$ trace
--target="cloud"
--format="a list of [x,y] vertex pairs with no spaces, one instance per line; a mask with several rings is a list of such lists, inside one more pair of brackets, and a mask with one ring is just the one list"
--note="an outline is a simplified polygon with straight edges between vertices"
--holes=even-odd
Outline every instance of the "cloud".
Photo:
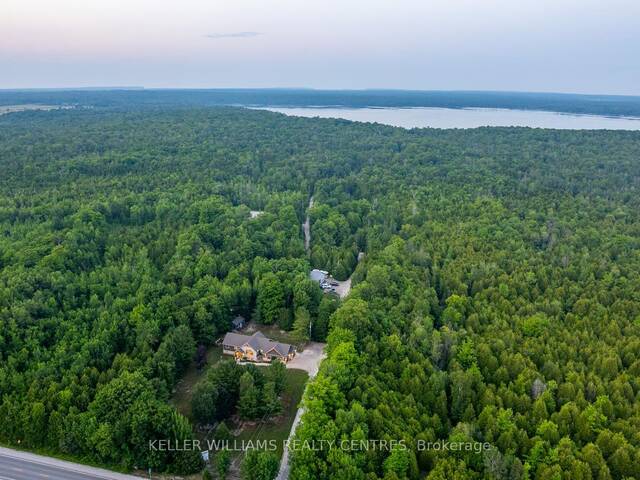
[[242,32],[220,33],[209,34],[205,36],[208,38],[214,39],[233,38],[248,38],[262,35],[264,34],[260,32],[248,31]]

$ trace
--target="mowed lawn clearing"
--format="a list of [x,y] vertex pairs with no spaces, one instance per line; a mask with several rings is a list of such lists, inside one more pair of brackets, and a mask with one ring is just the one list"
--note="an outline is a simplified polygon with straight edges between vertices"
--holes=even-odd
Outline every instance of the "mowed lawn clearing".
[[285,389],[281,397],[283,405],[283,413],[276,417],[264,421],[252,422],[244,422],[240,433],[235,438],[238,444],[251,442],[270,440],[275,440],[277,444],[277,448],[276,455],[280,458],[282,455],[284,442],[288,437],[301,399],[304,391],[305,385],[309,377],[308,373],[304,370],[292,369],[286,369],[286,376],[287,379]]
[[205,366],[199,372],[195,361],[193,361],[176,385],[170,403],[182,414],[191,419],[191,399],[194,387],[201,379],[205,377],[207,370],[212,367],[222,359],[223,355],[222,350],[222,346],[218,345],[213,345],[207,351],[207,361]]

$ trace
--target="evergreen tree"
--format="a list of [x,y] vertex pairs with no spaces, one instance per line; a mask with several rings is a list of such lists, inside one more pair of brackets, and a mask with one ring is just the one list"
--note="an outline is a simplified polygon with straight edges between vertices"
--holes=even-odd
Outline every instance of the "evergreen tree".
[[261,405],[262,415],[267,417],[279,415],[282,411],[283,407],[281,402],[277,395],[276,391],[276,387],[274,382],[267,382],[264,386],[261,397]]
[[215,457],[216,461],[216,469],[219,479],[224,480],[226,477],[231,463],[230,454],[228,450],[222,450],[217,453]]
[[238,411],[241,418],[249,420],[257,418],[260,412],[260,394],[259,390],[255,385],[253,376],[247,370],[240,378],[240,391],[238,405]]
[[303,307],[298,307],[296,311],[292,334],[296,340],[300,343],[306,342],[310,339],[311,323],[311,318],[309,312]]

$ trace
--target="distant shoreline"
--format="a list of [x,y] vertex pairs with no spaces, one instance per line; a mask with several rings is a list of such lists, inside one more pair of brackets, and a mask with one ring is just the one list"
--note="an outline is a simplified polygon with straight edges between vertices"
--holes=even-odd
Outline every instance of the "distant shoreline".
[[45,111],[61,109],[73,108],[69,106],[55,105],[26,104],[18,104],[16,105],[0,105],[0,115],[19,112],[35,110],[41,110]]
[[496,108],[478,108],[472,107],[458,108],[424,107],[308,107],[252,106],[247,108],[270,111],[287,115],[310,118],[330,118],[369,123],[378,123],[407,129],[418,128],[465,129],[488,127],[519,127],[578,130],[613,130],[636,131],[640,130],[640,117],[628,117],[549,111]]
[[283,107],[300,108],[312,106],[316,108],[419,108],[444,108],[457,110],[470,109],[497,109],[554,112],[573,115],[591,115],[620,118],[640,118],[640,96],[601,95],[542,93],[455,91],[348,90],[274,89],[153,89],[123,87],[118,89],[0,90],[0,105],[32,104],[55,105],[71,105],[127,109],[149,107],[157,108],[182,107],[192,108],[218,106]]

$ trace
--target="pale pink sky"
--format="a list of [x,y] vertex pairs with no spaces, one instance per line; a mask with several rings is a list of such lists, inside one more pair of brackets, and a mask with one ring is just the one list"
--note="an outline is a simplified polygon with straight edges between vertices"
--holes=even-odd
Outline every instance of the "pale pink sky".
[[640,23],[640,0],[388,0],[0,0],[0,88],[135,85],[151,87],[269,87],[463,89],[520,90],[640,94]]

